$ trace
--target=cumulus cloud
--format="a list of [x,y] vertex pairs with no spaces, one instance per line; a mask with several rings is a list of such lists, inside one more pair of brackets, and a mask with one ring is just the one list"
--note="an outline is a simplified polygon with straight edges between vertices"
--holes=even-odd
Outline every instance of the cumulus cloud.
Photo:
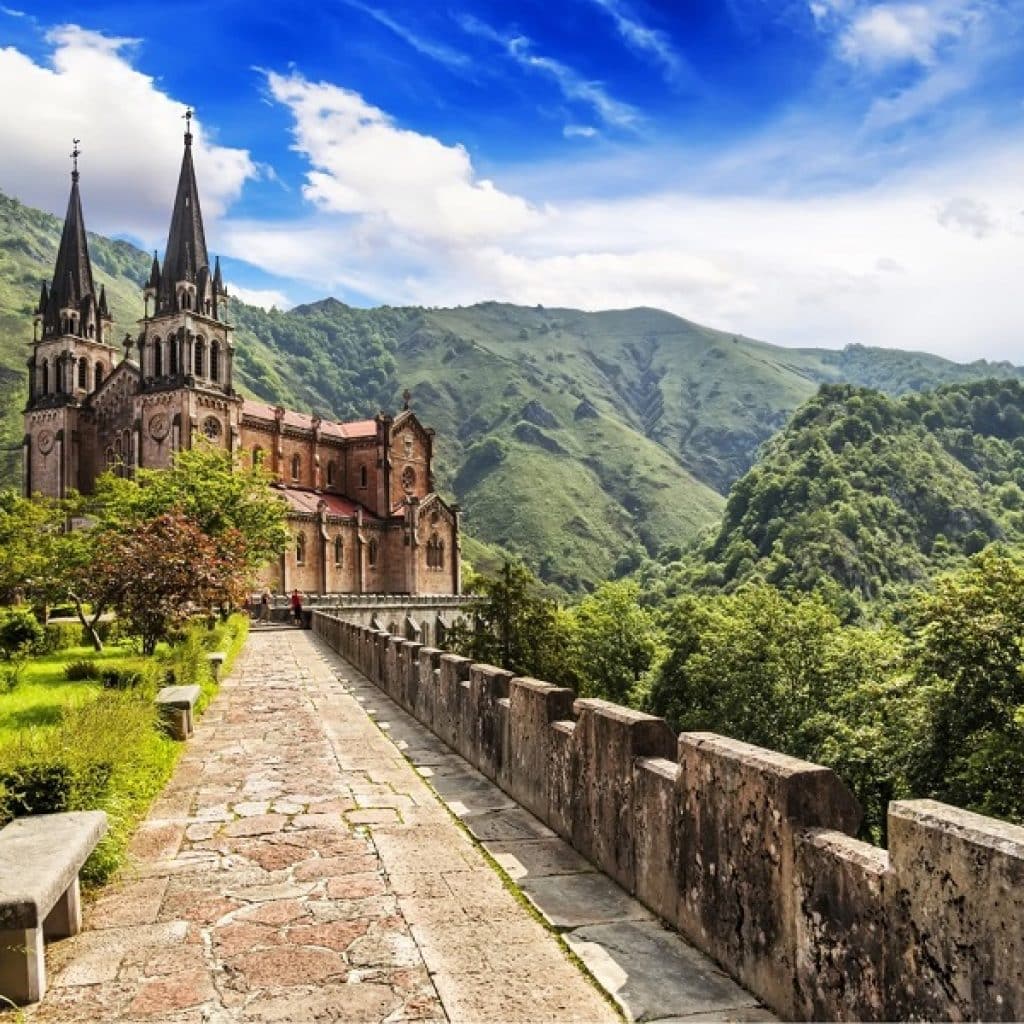
[[894,63],[910,62],[925,66],[934,64],[940,43],[962,34],[970,17],[969,6],[961,3],[952,4],[940,2],[928,5],[915,3],[881,4],[865,8],[856,14],[840,38],[839,53],[850,64],[862,64],[872,69],[878,69]]
[[537,212],[523,198],[500,191],[491,180],[478,177],[463,145],[446,145],[435,138],[399,127],[386,113],[366,102],[359,94],[328,83],[310,82],[296,72],[285,76],[270,71],[266,80],[272,96],[290,110],[294,118],[294,147],[311,162],[303,194],[323,211],[374,218],[418,238],[462,241],[521,231],[537,218]]
[[[543,177],[531,176],[531,200],[492,184],[480,216],[475,173],[464,151],[399,127],[355,94],[337,95],[333,88],[288,78],[274,91],[297,117],[296,146],[318,165],[306,189],[321,213],[290,224],[228,223],[229,246],[252,260],[330,291],[342,290],[375,301],[432,305],[461,304],[491,299],[594,309],[640,305],[657,306],[701,322],[786,344],[839,346],[850,341],[933,350],[960,358],[976,358],[977,310],[985,308],[985,355],[1016,355],[1020,319],[1014,292],[1020,241],[1012,232],[996,232],[980,250],[972,235],[944,226],[936,211],[978,227],[982,215],[1001,223],[1019,207],[1010,169],[1024,161],[1023,147],[895,177],[885,188],[868,186],[817,199],[706,195],[675,188],[627,196],[546,200]],[[365,149],[358,141],[362,126],[383,133],[386,143]],[[947,203],[956,183],[970,194],[975,207]],[[452,205],[439,207],[432,196],[439,187],[454,187]],[[353,174],[344,151],[355,144],[363,154]],[[577,168],[577,196],[586,196],[587,170]],[[503,215],[490,215],[492,198]],[[451,212],[465,202],[464,218]]]
[[993,217],[989,208],[986,204],[964,196],[958,196],[949,199],[939,207],[937,217],[940,224],[949,229],[965,233],[979,239],[992,235],[999,225]]
[[[51,66],[37,63],[13,47],[0,48],[0,94],[17,100],[18,116],[0,119],[0,187],[27,203],[62,214],[66,204],[72,138],[82,138],[80,163],[86,218],[91,230],[131,234],[150,245],[162,245],[168,228],[182,150],[183,114],[186,103],[161,91],[152,78],[135,69],[130,61],[135,41],[66,25],[53,29],[46,38],[52,47]],[[197,172],[201,177],[204,214],[211,222],[221,216],[256,170],[247,150],[218,146],[207,133],[200,116],[193,121]]]
[[231,298],[237,299],[247,304],[259,307],[266,310],[273,308],[280,310],[286,310],[295,305],[284,292],[274,289],[247,288],[227,281],[226,286]]

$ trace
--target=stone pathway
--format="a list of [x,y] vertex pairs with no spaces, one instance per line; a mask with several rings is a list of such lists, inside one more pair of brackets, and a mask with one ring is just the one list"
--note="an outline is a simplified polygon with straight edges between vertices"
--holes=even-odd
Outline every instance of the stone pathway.
[[398,750],[365,713],[344,678],[343,663],[307,632],[279,631],[253,636],[134,842],[126,876],[87,908],[83,934],[48,947],[50,989],[43,1003],[27,1011],[28,1021],[127,1021],[206,1022],[289,1021],[615,1021],[616,1014],[589,980],[569,960],[556,940],[520,903]]

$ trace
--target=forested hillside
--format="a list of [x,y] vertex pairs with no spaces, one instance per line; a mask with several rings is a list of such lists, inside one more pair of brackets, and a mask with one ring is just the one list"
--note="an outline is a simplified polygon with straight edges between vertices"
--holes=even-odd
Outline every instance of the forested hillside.
[[[237,328],[237,385],[248,394],[331,417],[359,417],[398,406],[403,388],[412,388],[417,413],[438,431],[438,484],[465,507],[467,534],[523,556],[544,580],[574,591],[633,568],[645,558],[678,549],[718,521],[729,486],[752,466],[758,449],[824,381],[869,384],[895,394],[944,382],[995,376],[1017,378],[1021,371],[1007,364],[958,364],[923,354],[851,346],[841,351],[785,349],[713,330],[653,309],[589,313],[488,303],[459,309],[354,309],[328,299],[286,312],[262,310],[233,301],[229,309]],[[13,448],[2,461],[0,483],[14,483],[18,472],[25,361],[31,336],[31,314],[42,280],[49,277],[60,231],[59,220],[0,195],[0,444]],[[150,257],[129,245],[89,236],[97,277],[106,286],[118,332],[133,330],[141,309],[139,287]]]

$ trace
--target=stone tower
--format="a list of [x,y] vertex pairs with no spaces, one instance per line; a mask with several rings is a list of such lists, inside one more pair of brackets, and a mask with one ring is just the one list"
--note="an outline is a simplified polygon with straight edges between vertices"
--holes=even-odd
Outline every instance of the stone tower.
[[187,112],[183,157],[162,269],[156,254],[144,293],[145,313],[136,345],[140,382],[137,400],[139,416],[139,465],[154,468],[167,467],[175,450],[191,446],[193,438],[200,434],[216,445],[233,451],[238,448],[241,399],[233,389],[233,355],[232,328],[226,321],[227,296],[218,262],[210,267],[192,153],[191,112]]
[[32,353],[28,362],[29,378],[28,400],[25,410],[25,494],[41,493],[50,497],[62,497],[71,489],[80,487],[80,478],[93,476],[93,446],[87,444],[88,397],[100,388],[114,366],[116,351],[110,342],[113,327],[104,290],[95,288],[79,189],[78,150],[76,143],[70,196],[51,285],[43,284],[35,316]]

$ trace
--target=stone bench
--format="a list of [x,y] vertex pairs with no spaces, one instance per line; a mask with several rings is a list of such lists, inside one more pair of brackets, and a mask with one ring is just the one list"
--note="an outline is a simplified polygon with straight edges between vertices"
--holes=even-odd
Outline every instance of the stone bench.
[[226,656],[225,652],[211,652],[206,655],[207,660],[210,665],[214,680],[219,680],[222,669],[226,660]]
[[0,996],[18,1005],[40,1001],[46,990],[44,941],[76,935],[81,929],[79,871],[107,830],[107,815],[101,810],[32,816],[16,819],[0,830]]
[[182,685],[161,688],[156,697],[156,703],[162,717],[172,736],[179,740],[186,740],[194,731],[193,717],[194,709],[201,693],[199,685]]

